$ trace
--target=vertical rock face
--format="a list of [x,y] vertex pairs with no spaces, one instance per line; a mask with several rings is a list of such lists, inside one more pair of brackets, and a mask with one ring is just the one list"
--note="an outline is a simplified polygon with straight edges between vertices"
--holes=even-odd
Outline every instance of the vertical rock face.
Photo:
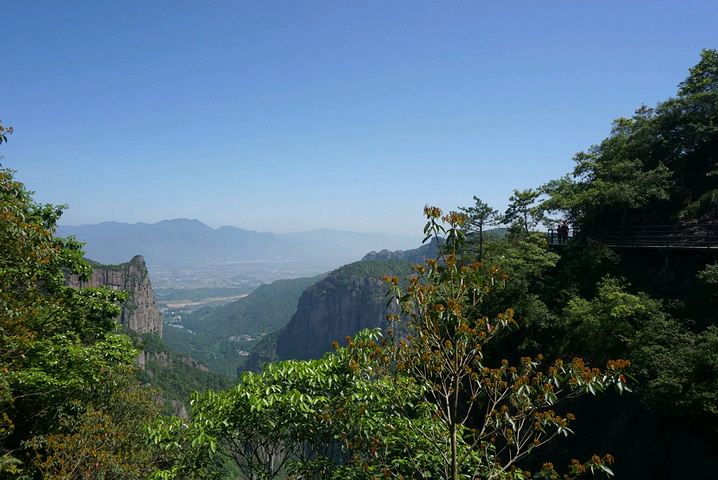
[[277,341],[277,354],[280,359],[302,359],[319,358],[326,352],[331,350],[331,345],[334,340],[343,343],[345,336],[352,336],[362,329],[384,328],[387,324],[386,316],[391,313],[387,307],[386,286],[381,279],[383,275],[393,275],[402,278],[410,274],[410,263],[402,260],[378,260],[367,262],[358,262],[340,268],[331,273],[323,280],[308,288],[299,299],[297,311],[287,326],[280,334]]
[[93,271],[92,278],[86,282],[81,282],[75,277],[67,278],[67,285],[77,288],[92,287],[105,287],[129,292],[129,297],[123,307],[121,316],[115,320],[122,325],[141,334],[152,333],[162,336],[162,320],[152,288],[145,262],[142,256],[137,255],[131,261],[118,265],[93,265]]

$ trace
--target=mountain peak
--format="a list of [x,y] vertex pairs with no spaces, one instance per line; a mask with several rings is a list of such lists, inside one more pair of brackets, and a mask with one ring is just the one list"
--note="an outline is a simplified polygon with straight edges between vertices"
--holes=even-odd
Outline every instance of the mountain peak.
[[205,224],[198,219],[176,218],[177,219],[162,220],[151,225],[165,226],[170,225],[192,227],[199,227],[205,229],[214,230],[213,228]]

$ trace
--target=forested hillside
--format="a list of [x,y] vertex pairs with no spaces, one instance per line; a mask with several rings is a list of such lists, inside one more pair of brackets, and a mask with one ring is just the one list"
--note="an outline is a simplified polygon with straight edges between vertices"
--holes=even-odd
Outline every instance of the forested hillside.
[[[513,308],[523,334],[496,343],[502,355],[511,350],[517,355],[543,354],[566,357],[578,355],[600,367],[610,358],[630,358],[636,379],[635,394],[589,420],[592,446],[621,454],[614,469],[623,478],[683,478],[718,475],[718,447],[714,439],[718,409],[718,364],[716,356],[715,266],[718,256],[703,243],[662,248],[654,242],[643,248],[616,247],[601,233],[611,229],[628,234],[634,226],[671,225],[684,228],[696,236],[716,221],[718,149],[718,52],[706,49],[675,97],[652,108],[641,106],[632,117],[616,119],[610,137],[575,157],[576,167],[569,175],[532,190],[516,191],[506,212],[487,217],[511,224],[506,241],[485,244],[482,261],[499,266],[508,276],[507,287],[487,300],[489,309]],[[562,245],[546,249],[544,237],[528,233],[543,221],[553,226],[567,219],[577,237]],[[468,211],[472,223],[485,211],[479,198]],[[475,226],[467,229],[477,239]],[[464,256],[466,262],[479,254]]]
[[265,362],[290,359],[317,359],[331,350],[331,345],[334,340],[354,334],[363,329],[385,328],[386,316],[393,311],[387,304],[386,288],[381,279],[388,274],[405,277],[411,273],[412,259],[420,262],[435,255],[436,243],[432,242],[417,249],[394,252],[369,252],[362,261],[346,265],[329,273],[328,275],[305,290],[299,299],[294,313],[289,321],[278,330],[265,337],[253,347],[243,370],[260,373]]
[[157,400],[163,402],[166,414],[186,416],[188,403],[193,392],[204,392],[208,390],[223,390],[231,387],[234,383],[234,379],[230,379],[215,371],[211,371],[207,366],[180,350],[172,350],[163,339],[152,333],[147,333],[139,337],[131,332],[122,332],[129,335],[141,352],[137,362],[140,367],[137,377],[143,384],[159,389]]
[[323,278],[323,274],[315,277],[275,281],[261,286],[247,296],[220,308],[203,308],[189,315],[183,315],[179,321],[173,321],[165,330],[165,342],[172,351],[186,353],[206,365],[213,371],[217,372],[232,380],[236,378],[237,370],[245,363],[248,354],[259,340],[268,333],[283,328],[289,321],[296,310],[299,297],[306,288]]

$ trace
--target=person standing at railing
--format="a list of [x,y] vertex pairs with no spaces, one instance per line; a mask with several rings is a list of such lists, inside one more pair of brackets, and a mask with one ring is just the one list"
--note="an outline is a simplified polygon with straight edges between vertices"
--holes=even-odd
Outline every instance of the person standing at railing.
[[566,243],[568,239],[569,233],[569,228],[567,225],[567,223],[565,219],[562,224],[558,226],[558,237],[559,243]]

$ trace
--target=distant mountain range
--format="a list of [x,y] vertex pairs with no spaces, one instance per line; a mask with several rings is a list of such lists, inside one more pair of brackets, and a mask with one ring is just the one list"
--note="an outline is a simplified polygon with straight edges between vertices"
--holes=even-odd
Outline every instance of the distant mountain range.
[[61,236],[73,236],[86,243],[85,250],[87,258],[106,264],[115,264],[125,262],[136,255],[143,255],[148,265],[180,267],[190,265],[244,261],[304,261],[329,260],[339,265],[359,260],[368,252],[386,249],[399,250],[414,248],[421,242],[415,237],[350,232],[327,229],[285,234],[273,233],[261,233],[234,227],[226,226],[215,229],[197,220],[183,219],[173,219],[150,224],[136,223],[103,222],[99,224],[74,226],[60,225],[56,232]]

